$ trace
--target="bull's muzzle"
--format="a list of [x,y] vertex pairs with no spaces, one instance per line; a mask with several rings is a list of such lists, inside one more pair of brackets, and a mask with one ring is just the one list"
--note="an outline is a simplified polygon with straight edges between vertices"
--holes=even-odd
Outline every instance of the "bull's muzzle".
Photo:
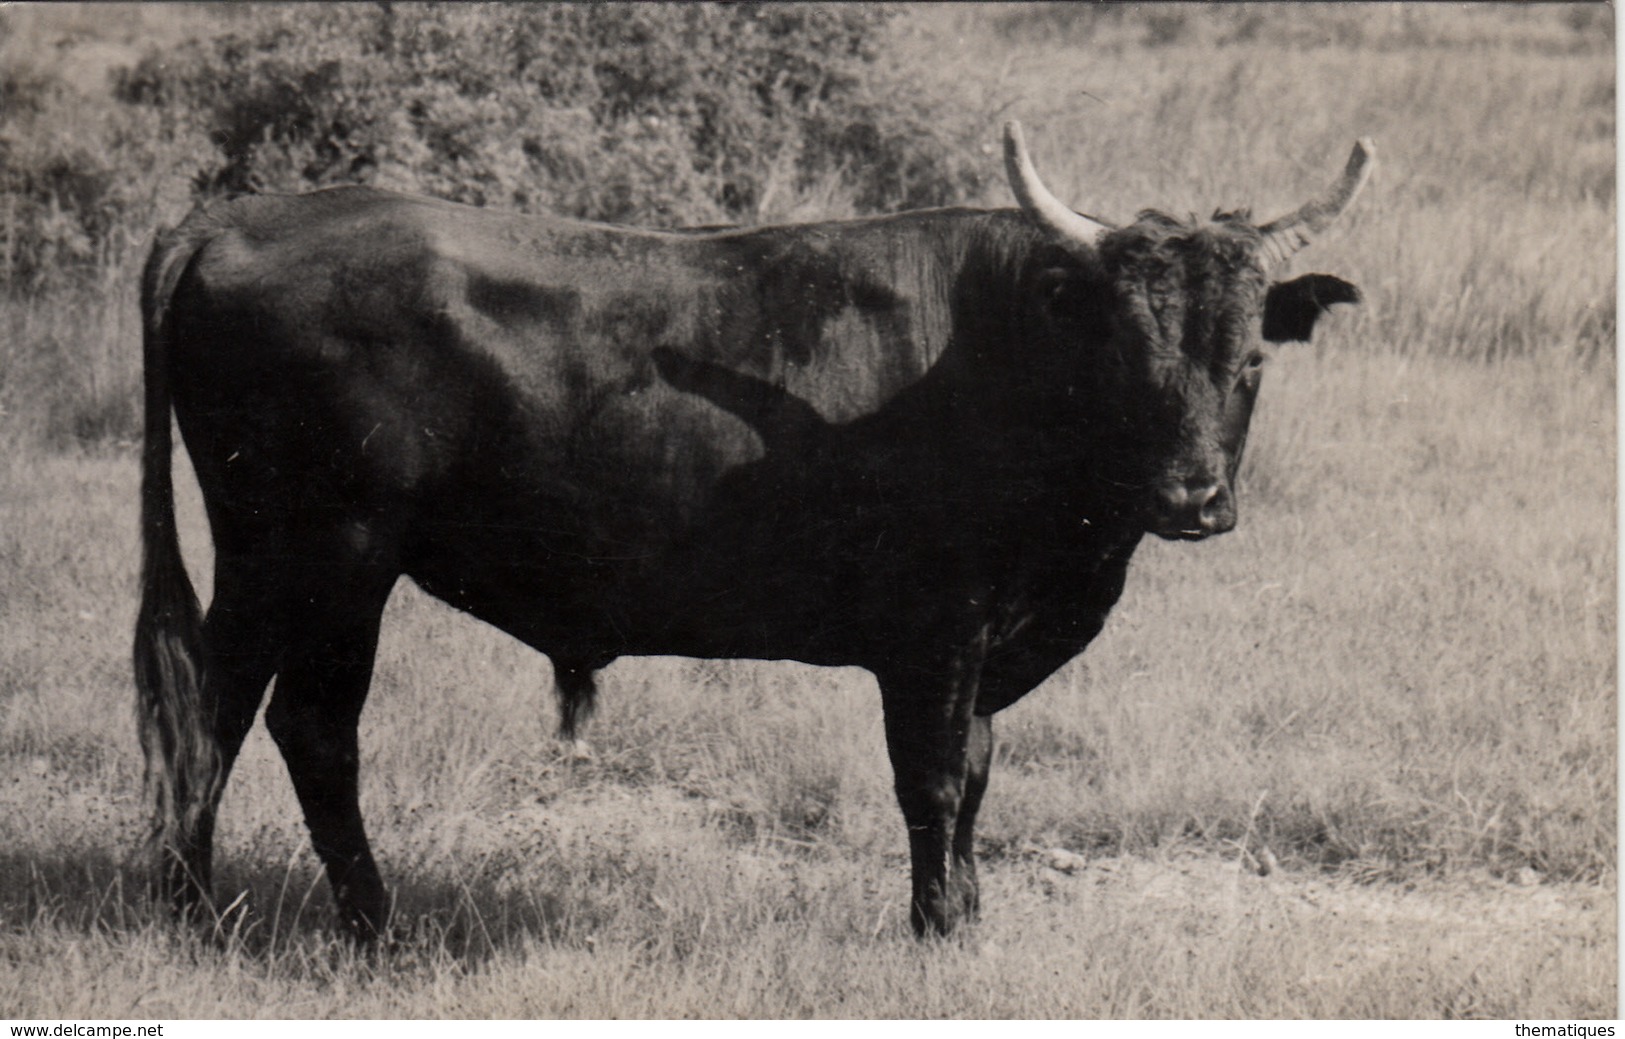
[[1197,540],[1234,529],[1236,513],[1232,492],[1226,483],[1212,480],[1168,480],[1157,485],[1149,528],[1151,532],[1170,540]]

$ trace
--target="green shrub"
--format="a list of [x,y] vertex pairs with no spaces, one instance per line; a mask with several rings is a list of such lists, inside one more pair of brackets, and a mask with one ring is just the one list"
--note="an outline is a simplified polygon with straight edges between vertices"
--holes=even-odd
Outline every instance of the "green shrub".
[[0,242],[0,265],[10,286],[35,287],[55,273],[92,264],[97,258],[98,244],[106,239],[121,210],[114,167],[91,144],[48,119],[48,114],[62,103],[65,89],[53,76],[26,64],[9,64],[0,71],[0,196],[5,206],[5,233]]
[[199,143],[182,132],[166,132],[157,113],[80,95],[51,68],[13,59],[0,63],[0,283],[12,292],[35,294],[66,284],[82,284],[109,276],[145,243],[161,198],[177,196],[171,171],[183,155],[195,152]]
[[120,78],[116,93],[127,102],[181,113],[209,135],[217,151],[192,172],[204,192],[303,188],[356,181],[413,189],[468,203],[558,211],[587,218],[648,223],[748,222],[778,216],[800,195],[837,183],[849,209],[878,211],[947,203],[977,192],[988,170],[957,137],[949,109],[890,72],[880,50],[889,12],[864,5],[344,5],[255,9],[229,34],[150,58]]

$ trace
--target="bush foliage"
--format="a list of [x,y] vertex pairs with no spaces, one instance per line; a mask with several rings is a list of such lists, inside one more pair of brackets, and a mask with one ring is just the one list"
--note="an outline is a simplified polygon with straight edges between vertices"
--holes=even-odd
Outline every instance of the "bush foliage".
[[203,129],[216,147],[193,173],[201,191],[297,188],[368,181],[477,204],[558,211],[587,218],[644,223],[740,222],[776,216],[797,196],[834,179],[842,184],[851,209],[869,211],[946,203],[978,188],[982,165],[966,163],[933,102],[889,72],[880,47],[889,12],[865,5],[348,5],[271,8],[254,12],[237,31],[147,60],[120,78],[116,95],[131,104],[155,106]]
[[178,160],[179,135],[165,133],[151,113],[117,107],[86,105],[54,75],[25,62],[0,62],[0,275],[11,290],[35,291],[65,280],[80,281],[116,266],[129,247],[147,237],[163,179],[135,172],[166,167]]
[[220,15],[227,28],[149,55],[114,75],[111,100],[88,106],[46,68],[10,61],[0,75],[0,196],[7,210],[4,267],[9,285],[27,289],[104,270],[150,231],[164,186],[189,185],[194,198],[252,190],[295,191],[342,183],[371,183],[477,204],[647,224],[729,223],[897,209],[954,202],[978,191],[989,170],[965,144],[945,101],[930,98],[883,60],[889,9],[857,5],[454,5],[268,5]]

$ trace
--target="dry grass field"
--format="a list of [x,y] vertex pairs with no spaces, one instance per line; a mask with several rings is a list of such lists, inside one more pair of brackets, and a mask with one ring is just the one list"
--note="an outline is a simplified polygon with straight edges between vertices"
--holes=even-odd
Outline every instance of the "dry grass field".
[[[244,909],[221,941],[176,931],[143,900],[133,861],[144,823],[127,651],[136,602],[136,456],[123,446],[48,451],[31,438],[39,416],[18,407],[0,423],[0,1017],[1402,1017],[1587,1018],[1617,1015],[1617,584],[1613,25],[1608,8],[1170,7],[1077,25],[993,8],[920,8],[895,27],[897,58],[978,98],[992,164],[1000,120],[1020,116],[1048,181],[1079,207],[1119,221],[1145,205],[1182,213],[1247,204],[1272,217],[1330,180],[1357,135],[1377,138],[1382,166],[1347,226],[1294,264],[1358,281],[1368,300],[1323,322],[1314,344],[1276,350],[1253,425],[1236,532],[1204,544],[1145,544],[1105,631],[1087,654],[996,720],[995,770],[981,828],[985,919],[960,939],[919,943],[908,937],[906,844],[885,761],[877,693],[866,673],[762,663],[624,659],[605,672],[592,761],[570,761],[554,742],[547,661],[403,584],[391,604],[363,730],[363,805],[405,932],[387,955],[359,954],[339,939],[286,775],[262,727],[252,734],[223,803],[216,886]],[[128,270],[91,303],[11,299],[1,319],[0,369],[58,351],[75,379],[126,384],[139,352]],[[183,544],[206,596],[209,546],[195,487],[182,478]]]

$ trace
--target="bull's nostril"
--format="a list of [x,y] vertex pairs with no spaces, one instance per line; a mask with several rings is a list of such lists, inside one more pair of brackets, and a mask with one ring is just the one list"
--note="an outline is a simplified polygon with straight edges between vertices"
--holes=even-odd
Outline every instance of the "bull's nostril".
[[1183,482],[1169,481],[1162,484],[1158,489],[1158,494],[1161,504],[1168,514],[1174,515],[1184,512],[1190,504],[1191,496],[1189,489]]
[[1202,502],[1199,513],[1199,520],[1203,530],[1211,532],[1220,532],[1230,530],[1234,525],[1234,510],[1229,490],[1222,483],[1208,486],[1200,495]]
[[1193,498],[1200,503],[1200,516],[1205,519],[1218,508],[1222,507],[1224,494],[1222,488],[1216,485],[1210,485],[1196,491]]
[[1165,537],[1200,538],[1232,529],[1236,520],[1230,490],[1223,481],[1200,481],[1166,480],[1156,487],[1157,513],[1154,529]]

